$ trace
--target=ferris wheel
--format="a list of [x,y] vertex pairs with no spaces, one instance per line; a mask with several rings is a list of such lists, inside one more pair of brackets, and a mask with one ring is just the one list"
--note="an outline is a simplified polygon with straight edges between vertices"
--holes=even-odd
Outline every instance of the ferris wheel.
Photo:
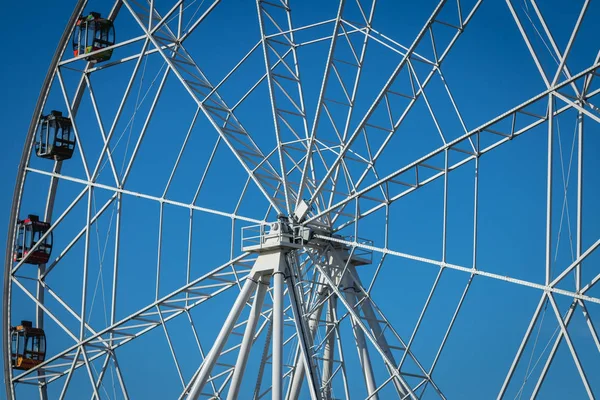
[[600,108],[600,48],[597,36],[600,4],[586,0],[568,2],[445,0],[402,4],[387,0],[295,1],[144,0],[80,1],[68,21],[42,87],[26,137],[13,198],[5,262],[3,310],[3,347],[6,390],[8,399],[136,399],[140,398],[221,399],[316,399],[593,398],[600,395],[600,209]]

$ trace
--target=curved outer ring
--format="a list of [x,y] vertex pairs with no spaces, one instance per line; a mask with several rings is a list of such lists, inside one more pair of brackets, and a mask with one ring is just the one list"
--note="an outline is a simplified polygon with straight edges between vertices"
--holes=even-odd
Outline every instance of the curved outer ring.
[[4,285],[2,327],[3,331],[4,377],[7,399],[16,399],[12,382],[10,330],[11,324],[10,308],[11,304],[11,270],[13,265],[12,252],[15,235],[15,228],[17,221],[25,179],[25,168],[31,154],[33,140],[37,127],[38,121],[41,115],[55,75],[57,67],[69,41],[73,27],[77,19],[81,14],[88,0],[78,0],[61,37],[51,62],[40,92],[32,117],[27,134],[22,154],[17,173],[9,221],[5,257]]

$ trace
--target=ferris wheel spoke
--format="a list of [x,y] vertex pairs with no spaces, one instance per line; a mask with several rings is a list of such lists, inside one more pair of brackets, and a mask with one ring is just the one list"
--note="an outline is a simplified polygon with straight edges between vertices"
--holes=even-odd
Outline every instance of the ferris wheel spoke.
[[536,309],[530,321],[529,325],[527,329],[516,353],[513,361],[507,373],[506,377],[497,397],[499,399],[504,398],[507,389],[513,377],[516,368],[521,358],[538,319],[545,303],[547,299],[546,293],[543,293],[538,304]]
[[[556,84],[558,76],[562,73],[567,79],[571,78],[571,73],[566,63],[566,57],[563,57],[563,54],[558,47],[554,38],[554,37],[550,31],[545,19],[542,14],[535,0],[533,0],[531,3],[542,26],[546,38],[550,43],[555,55],[558,59],[563,60],[562,68],[558,67],[555,75],[554,84]],[[587,2],[583,7],[578,21],[573,31],[572,38],[578,30],[581,23],[581,20],[587,9]],[[580,95],[579,90],[573,82],[570,86],[578,97]],[[584,92],[588,91],[584,84]]]
[[[89,62],[83,75],[73,103],[74,111],[78,107],[85,81],[89,82],[88,74],[97,71],[132,60],[136,60],[136,64],[110,129],[105,141],[105,145],[102,150],[93,174],[94,179],[101,170],[100,165],[105,154],[111,152],[108,144],[113,136],[124,106],[141,65],[142,60],[146,60],[148,55],[159,51],[159,49],[154,49],[148,50],[147,47],[150,42],[146,35],[140,37],[145,40],[141,52],[123,59],[97,66]],[[178,45],[183,43],[197,26],[207,17],[219,1],[214,1],[198,18],[195,22],[191,20],[187,23],[185,35],[179,32],[181,38]],[[168,19],[179,7],[179,25],[181,25],[183,16],[183,11],[188,7],[183,8],[181,0],[164,18],[155,18],[158,22],[154,24],[150,23],[152,27],[151,32],[155,32],[161,28],[167,26]],[[139,145],[147,127],[147,123],[151,116],[155,107],[157,99],[162,91],[166,77],[166,74],[162,80],[149,113],[138,142]],[[123,178],[124,182],[125,181],[137,153],[138,146],[137,145]],[[109,48],[124,46],[122,45],[136,42],[140,38],[136,38],[112,46]],[[167,46],[162,46],[161,51],[172,50],[177,44],[172,43]],[[116,15],[115,9],[108,18],[113,20]],[[200,9],[203,3],[201,3],[196,11],[195,16]],[[177,54],[173,52],[173,57]],[[191,24],[193,26],[188,29]]]
[[[204,350],[199,338],[197,330],[193,321],[193,319],[188,310],[186,314],[190,323],[195,340],[202,359],[205,359],[207,354]],[[179,400],[183,399],[184,395],[188,392],[191,385],[197,376],[196,372],[185,387],[184,390],[179,398]],[[213,392],[217,392],[217,388],[216,388],[212,379],[209,379],[211,387]]]
[[[138,74],[142,61],[146,59],[151,54],[160,50],[158,48],[149,50],[147,48],[150,41],[144,34],[144,43],[141,52],[128,58],[101,66],[86,70],[89,73],[130,60],[137,60],[128,84],[108,134],[105,145],[102,150],[93,174],[94,178],[101,170],[100,165],[104,155],[110,151],[108,144],[115,133],[115,129],[123,111],[128,97]],[[148,126],[148,123],[156,107],[157,101],[161,94],[167,77],[170,70],[167,68],[161,80],[148,113],[146,120],[142,128],[137,142],[129,162],[123,176],[123,183],[127,179],[133,163],[135,159],[140,145]],[[174,58],[177,53],[173,51],[177,44],[171,43],[161,48],[161,51],[170,50]],[[164,26],[167,18],[160,19],[159,23],[153,26],[152,33]],[[201,22],[215,6],[217,2],[215,2],[200,18],[197,22]],[[136,109],[132,118],[134,118],[139,105],[136,105]],[[180,40],[179,44],[182,44],[186,36]],[[90,81],[85,73],[86,81]]]
[[[145,119],[137,140],[124,172],[122,172],[122,185],[124,185],[128,178],[139,151],[142,142],[145,136],[151,119],[165,86],[170,71],[168,67],[162,75],[161,79],[147,115]],[[135,116],[135,112],[128,123],[128,128],[132,122]],[[116,119],[113,123],[113,127],[116,127]],[[124,100],[121,105],[121,108],[124,104]],[[137,61],[141,63],[141,58]]]
[[[290,216],[294,210],[293,202],[299,203],[292,197],[288,187],[288,171],[292,168],[300,169],[301,159],[308,160],[305,156],[307,147],[308,128],[298,60],[291,12],[287,2],[277,5],[261,0],[257,0],[257,9],[262,40],[262,45],[273,118],[279,162],[283,181],[282,185],[287,206],[287,211]],[[292,162],[292,166],[287,166],[287,157]],[[300,144],[300,149],[295,148]]]
[[[398,75],[392,78],[397,88],[391,87],[386,90],[382,100],[382,105],[378,104],[374,110],[384,109],[385,118],[381,119],[380,125],[377,125],[378,118],[372,115],[365,122],[363,129],[366,145],[365,152],[370,160],[364,163],[365,167],[357,180],[357,186],[361,186],[367,178],[370,171],[376,171],[376,163],[380,159],[395,133],[418,100],[422,97],[437,131],[444,145],[448,142],[428,99],[425,90],[426,86],[430,83],[437,73],[445,88],[457,116],[460,121],[465,133],[467,133],[467,129],[449,88],[444,78],[441,68],[443,62],[479,6],[479,3],[474,6],[468,17],[459,23],[460,29],[454,25],[449,25],[456,29],[455,34],[449,42],[439,57],[434,34],[433,34],[435,23],[448,24],[436,19],[429,26],[428,31],[431,37],[431,44],[436,62],[425,59],[415,51],[411,53],[409,49],[401,53],[406,61],[406,73],[401,69]],[[373,151],[369,147],[369,137],[376,138],[376,131],[386,132],[385,139],[379,140]],[[431,71],[421,80],[415,64],[423,64],[431,66]],[[396,108],[394,104],[398,102],[405,102],[409,101],[407,105],[401,104],[404,108],[399,117],[395,120],[393,115]],[[470,148],[475,151],[474,143],[469,139]]]
[[[563,332],[559,325],[558,329],[558,334],[551,349],[546,358],[546,361],[539,375],[534,388],[532,392],[532,396],[537,396],[538,392],[546,378],[547,372],[555,357],[557,349],[563,338]],[[527,332],[520,347],[513,363],[499,395],[503,395],[511,381],[517,361],[522,355],[525,345],[529,339],[531,327]],[[567,329],[574,315],[579,302],[575,299],[571,304],[566,314],[563,318],[563,325]],[[545,300],[546,307],[547,309],[548,300],[546,295],[543,295],[542,300]],[[537,321],[537,319],[532,319],[529,326],[533,326]],[[532,372],[526,371],[530,373],[525,378],[524,382],[526,382]],[[544,353],[541,353],[539,360],[543,357]],[[553,338],[549,338],[551,342]],[[522,393],[523,387],[520,390]]]
[[[464,272],[469,274],[478,275],[522,286],[562,295],[575,299],[600,304],[600,298],[586,294],[598,280],[593,280],[580,291],[575,292],[558,288],[556,285],[560,280],[556,280],[547,285],[499,274],[488,272],[478,268],[468,267],[450,263],[435,260],[389,249],[376,247],[368,244],[356,242],[320,235],[314,235],[319,239],[325,240],[346,245],[350,248],[359,248],[370,251],[375,251],[379,253],[391,255],[410,260],[417,261],[422,263]],[[599,239],[588,248],[586,252],[567,267],[566,270],[571,271],[585,259],[590,254],[600,246],[600,239]]]
[[[111,376],[113,383],[113,394],[116,399],[116,392],[114,386],[114,375],[116,374],[122,396],[126,400],[130,399],[129,398],[122,372],[118,362],[116,354],[113,352],[107,354],[106,361],[107,364],[104,370],[104,374],[98,379],[97,386],[99,388],[102,383],[102,379],[110,365],[109,364],[111,360],[113,363],[113,368],[111,371]],[[114,374],[113,373],[114,369]]]
[[[88,181],[92,178],[91,177],[82,143],[74,118],[71,118],[71,121],[79,152],[81,158],[81,162],[86,176]],[[74,115],[73,111],[70,106],[70,102],[68,96],[62,76],[60,70],[57,70],[56,76],[57,76],[62,92],[65,103],[70,115]]]
[[[249,255],[246,253],[226,263],[210,272],[198,278],[111,325],[80,340],[74,334],[70,334],[77,343],[53,356],[37,366],[22,373],[15,377],[14,381],[22,380],[38,370],[42,370],[65,357],[82,346],[100,347],[100,351],[112,351],[156,328],[237,285],[234,272],[225,272],[229,268],[235,268],[235,264],[245,268],[244,259]],[[52,313],[44,306],[40,305],[46,314],[53,318],[57,324],[62,325],[60,319],[54,317]],[[35,302],[35,296],[29,296]],[[17,287],[22,285],[16,281]],[[186,297],[187,293],[194,297]],[[72,368],[80,368],[80,364]],[[187,300],[188,305],[184,306]],[[106,350],[101,349],[108,347]],[[178,304],[182,304],[181,308]]]
[[92,398],[100,399],[100,397],[95,384],[95,380],[93,376],[93,374],[90,367],[90,361],[88,358],[85,347],[82,347],[81,350],[85,365],[91,385],[93,390],[93,394]]
[[[53,269],[58,265],[60,261],[80,239],[84,235],[86,231],[85,225],[73,238],[69,243],[55,259],[40,273],[39,278],[40,282],[44,281]],[[95,223],[98,218],[100,218],[118,196],[118,194],[115,194],[98,210],[92,218],[90,222],[91,224]]]
[[[435,55],[435,63],[423,83],[424,85],[436,73],[437,65],[441,64],[481,4],[481,0],[475,4],[464,20],[459,21],[459,26],[450,24],[454,29],[454,34],[447,43],[438,57],[437,48],[441,46],[439,42],[436,46],[436,39],[433,33],[437,24],[447,24],[437,19],[442,10],[446,8],[454,9],[457,14],[462,15],[455,10],[460,7],[457,3],[440,1],[430,17],[391,75],[373,103],[352,133],[346,138],[338,155],[323,178],[312,197],[310,203],[314,202],[316,196],[323,190],[327,180],[334,172],[364,129],[370,137],[369,131],[383,129],[389,132],[382,145],[376,153],[375,160],[381,152],[389,140],[420,95],[421,91],[415,93],[403,95],[403,88],[397,89],[396,86],[407,86],[401,83],[405,75],[400,76],[408,64],[414,59],[418,62],[422,62],[415,54],[417,50],[424,48]],[[387,100],[389,96],[399,98],[408,97],[409,101],[398,120],[385,122],[389,127],[378,127],[377,116],[379,112],[387,114]],[[361,153],[363,148],[359,149],[358,144],[354,146],[356,153]],[[429,35],[431,36],[431,42],[422,40]],[[408,72],[409,79],[413,76]],[[408,84],[413,85],[412,79]]]
[[76,342],[78,341],[77,336],[62,323],[58,317],[57,317],[43,304],[28,290],[25,287],[19,280],[16,276],[13,276],[11,280],[15,285],[35,303],[37,307],[38,307],[56,323],[60,326],[63,331],[72,339]]
[[[85,195],[88,190],[87,186],[86,188],[82,189],[79,193],[71,203],[65,210],[54,222],[44,234],[40,238],[35,245],[31,247],[31,251],[34,251],[42,244],[45,239],[51,235],[53,230],[56,229],[68,214],[79,202]],[[11,270],[11,275],[14,275],[24,264],[27,259],[26,257],[15,265]]]
[[[275,209],[280,213],[285,200],[274,198],[268,193],[267,188],[272,185],[273,181],[281,181],[281,178],[268,161],[265,162],[265,156],[216,91],[201,71],[195,62],[182,46],[177,46],[174,51],[174,57],[168,57],[161,48],[165,41],[177,42],[177,38],[167,29],[161,29],[157,31],[166,36],[158,36],[148,30],[129,1],[124,1],[124,3],[145,33],[150,41],[152,42],[184,87],[215,129],[219,134],[263,194]],[[224,128],[218,121],[225,121]],[[203,99],[206,95],[212,93],[210,97]]]
[[102,388],[107,398],[111,398],[103,384],[103,380],[106,374],[106,372],[109,366],[110,358],[111,358],[110,354],[106,354],[99,373],[96,370],[97,374],[97,377],[94,384],[97,392],[101,388]]
[[[104,358],[110,359],[111,355],[109,350],[102,350],[102,351],[95,349],[87,352],[87,363],[83,356],[83,352],[80,346],[74,353],[66,355],[63,359],[72,362],[66,362],[56,363],[51,365],[43,371],[44,377],[49,385],[60,379],[65,378],[65,381],[63,385],[62,396],[66,395],[69,387],[72,374],[76,369],[87,366],[87,364],[97,360],[104,356],[107,356]],[[19,382],[23,383],[32,378],[25,378]]]
[[[365,289],[356,270],[356,266],[350,266],[347,272],[346,279],[348,280],[347,287],[351,289],[352,295],[357,299],[356,303],[362,310],[364,317],[375,336],[391,359],[395,361],[392,349],[403,349],[403,353],[396,369],[401,370],[405,361],[409,359],[415,364],[419,371],[414,373],[406,372],[407,376],[411,376],[423,379],[426,385],[431,385],[440,397],[444,398],[443,394],[431,378],[433,371],[433,365],[430,371],[426,371],[410,349],[410,345],[403,340],[381,310],[376,304],[371,296]],[[397,341],[399,344],[395,346],[390,345],[385,335],[386,330],[392,333],[391,341]],[[403,396],[407,395],[395,379],[394,382],[398,395]],[[417,387],[413,388],[416,392]]]
[[[452,171],[484,154],[548,121],[548,115],[538,115],[530,110],[547,101],[547,97],[553,96],[560,90],[574,82],[583,81],[600,68],[600,62],[596,61],[593,65],[572,77],[522,103],[516,107],[502,114],[415,161],[380,179],[376,182],[362,189],[315,215],[308,218],[306,222],[310,222],[320,217],[324,214],[330,213],[342,206],[369,193],[375,197],[379,197],[375,192],[381,188],[395,191],[390,195],[389,202],[393,202],[447,174],[444,165],[445,159],[451,151],[456,161],[448,165],[447,171]],[[386,205],[383,198],[381,203],[361,212],[358,216],[339,225],[336,230],[342,229],[360,219],[380,209]],[[554,110],[552,115],[555,117],[572,108],[571,102],[567,104]],[[470,138],[477,143],[477,151],[473,152],[470,148]],[[506,131],[501,123],[510,121],[510,130]],[[598,93],[592,92],[587,96],[594,96]],[[484,148],[481,144],[482,140],[487,144]]]
[[[144,56],[150,42],[146,39],[143,44],[141,52],[135,56],[136,61],[116,112],[109,129],[108,134],[105,135],[101,119],[98,112],[91,86],[90,78],[84,73],[85,82],[88,84],[93,107],[98,119],[98,124],[103,137],[104,143],[101,151],[93,171],[93,180],[96,180],[102,169],[102,164],[105,154],[114,171],[115,175],[117,173],[112,158],[110,146],[111,140],[116,132],[116,128],[122,116],[135,82],[139,74],[143,59],[147,60]],[[123,185],[127,178],[126,172],[119,181],[118,175],[114,181],[119,185]],[[136,108],[131,119],[135,118],[139,104],[136,104]],[[155,101],[150,109],[149,114],[153,112]],[[161,92],[162,84],[157,91],[157,95]],[[135,157],[135,152],[131,157],[132,161]],[[118,141],[113,149],[114,151],[118,145]],[[139,136],[143,136],[143,129]],[[122,157],[126,158],[126,154]],[[122,169],[119,173],[123,173]]]
[[[353,292],[347,300],[345,294],[339,289],[338,285],[320,263],[315,263],[315,266],[324,277],[330,289],[334,292],[345,307],[350,315],[352,320],[359,350],[362,349],[360,358],[365,372],[365,380],[370,396],[374,393],[376,389],[375,384],[369,372],[371,367],[365,341],[361,338],[366,337],[381,356],[387,369],[395,383],[396,388],[403,396],[407,395],[411,398],[417,397],[411,387],[406,381],[403,372],[398,370],[389,346],[379,330],[380,335],[378,336],[376,331],[370,330],[379,324],[379,321],[374,321],[370,318],[360,316],[357,311],[359,300],[354,298]],[[341,269],[341,265],[345,264],[336,255],[333,262],[337,269]],[[403,350],[403,347],[398,347],[398,350]],[[360,307],[364,311],[365,307]],[[335,250],[331,249],[333,254]]]
[[[316,113],[311,126],[308,148],[309,159],[302,173],[299,199],[301,198],[308,178],[308,166],[312,161],[313,149],[318,146],[317,137],[326,140],[332,140],[326,137],[327,125],[321,122],[321,115],[324,111],[337,137],[333,141],[337,143],[343,142],[346,135],[353,112],[367,47],[371,25],[375,9],[375,1],[370,2],[370,7],[366,13],[360,2],[346,4],[346,0],[342,0],[339,5],[336,18],[318,99]],[[360,15],[365,25],[364,31],[367,35],[358,49],[355,46],[349,37],[350,32],[344,27],[344,15],[349,14],[353,6],[357,7],[359,12],[354,12]],[[334,118],[328,109],[328,105],[337,105],[344,106],[344,111],[341,116]],[[353,75],[342,74],[337,70],[337,65],[346,65],[354,67]],[[330,168],[322,157],[321,161],[325,168]],[[316,200],[313,189],[308,193]],[[335,192],[335,184],[333,182],[331,192]],[[323,198],[320,203],[326,204]],[[329,178],[325,177],[323,183]]]
[[[564,74],[568,79],[570,74],[567,67],[566,62],[568,56],[571,50],[581,26],[581,24],[588,10],[589,1],[585,1],[581,8],[578,18],[573,29],[570,34],[568,42],[564,51],[562,53],[557,47],[552,34],[535,1],[532,2],[533,7],[542,25],[547,39],[549,40],[558,59],[554,58],[558,65],[556,71],[553,76],[546,73],[541,61],[541,55],[536,50],[521,21],[510,0],[507,0],[506,3],[526,45],[542,79],[548,89],[556,84],[561,74]],[[577,87],[573,84],[574,93],[578,92]],[[541,34],[536,30],[540,38]],[[530,18],[528,12],[527,17]]]
[[580,306],[581,306],[584,317],[589,330],[595,344],[599,352],[600,352],[600,339],[597,328],[595,327],[594,320],[591,316],[586,305],[584,301],[579,301]]
[[[106,150],[106,155],[111,168],[116,185],[120,186],[119,178],[118,175],[113,158],[112,153],[109,148],[108,139],[104,129],[104,126],[102,118],[100,114],[92,86],[91,82],[88,75],[84,75],[85,81],[89,92],[95,115],[96,115],[97,121]],[[98,171],[98,164],[94,170],[93,176],[96,176],[96,172]],[[102,159],[102,154],[99,158],[99,162]]]
[[163,330],[166,339],[168,344],[169,349],[171,353],[175,367],[177,371],[179,378],[184,388],[185,388],[185,381],[183,377],[179,363],[176,355],[173,346],[163,315],[159,306],[156,307],[156,308]]
[[129,395],[126,387],[121,368],[120,367],[118,361],[116,357],[113,352],[112,359],[114,366],[115,372],[117,376],[117,380],[118,380],[122,395],[125,400],[129,400]]
[[[408,10],[382,0],[342,0],[334,4],[263,0],[238,5],[232,14],[220,0],[115,0],[106,18],[95,12],[81,14],[92,2],[80,0],[65,29],[35,107],[17,176],[5,263],[5,377],[8,397],[119,398],[158,396],[192,400],[208,398],[271,397],[277,400],[359,398],[447,398],[474,388],[457,380],[441,385],[440,377],[451,369],[467,380],[477,379],[482,372],[466,370],[481,361],[481,347],[469,354],[453,339],[471,331],[460,322],[479,316],[481,284],[522,292],[540,301],[532,316],[508,312],[513,324],[530,323],[509,355],[488,337],[498,362],[509,367],[500,374],[498,398],[547,393],[556,376],[572,379],[580,395],[593,398],[598,390],[587,350],[600,350],[600,332],[592,304],[600,304],[600,275],[593,264],[600,242],[586,226],[594,211],[584,207],[584,171],[594,164],[593,156],[584,163],[583,125],[592,132],[599,127],[600,53],[584,42],[595,10],[587,0],[556,16],[533,0],[526,4],[505,0],[503,17],[513,24],[509,37],[484,22],[494,11],[478,12],[483,0],[437,0],[430,6]],[[489,239],[517,240],[515,233],[488,221],[490,198],[499,187],[481,167],[481,156],[535,129],[545,134],[518,140],[544,142],[523,162],[543,159],[542,179],[527,188],[544,191],[545,230],[543,262],[532,253],[511,263],[489,258]],[[478,76],[463,61],[470,50],[481,56],[483,72],[487,61],[505,76]],[[500,150],[489,157],[490,173],[516,173],[517,163],[500,163]],[[135,381],[135,373],[169,380],[154,393]],[[137,348],[166,365],[164,373],[132,358]],[[570,159],[559,125],[573,115],[577,121],[570,140]],[[496,38],[515,40],[515,48],[484,47]],[[493,213],[514,212],[497,197],[491,200]],[[47,150],[51,140],[71,146],[63,152]],[[398,282],[398,263],[414,270]],[[490,89],[475,99],[468,91],[479,86]],[[429,188],[403,202],[397,200],[425,186]],[[474,130],[469,125],[473,114],[484,118]],[[455,365],[452,354],[468,358],[466,365]],[[524,59],[527,68],[520,72],[509,68]],[[388,309],[391,294],[403,308]],[[415,204],[432,212],[409,214]],[[44,223],[36,223],[45,203]],[[427,228],[438,220],[442,231]],[[536,199],[521,197],[520,207]],[[500,114],[482,105],[500,106]],[[593,167],[585,182],[594,183]],[[566,29],[554,28],[558,17]],[[523,270],[518,263],[536,267]]]
[[563,318],[560,313],[554,297],[552,293],[548,293],[548,298],[558,322],[564,339],[566,342],[582,382],[590,399],[595,397],[591,388],[587,377],[585,372],[583,368],[579,357],[574,346],[570,335],[564,323]]
[[[206,207],[197,206],[192,204],[182,202],[150,195],[144,193],[131,190],[121,189],[98,183],[90,183],[81,179],[65,175],[52,173],[46,171],[28,168],[28,171],[65,180],[90,186],[94,188],[106,190],[115,194],[107,201],[114,201],[116,195],[125,195],[144,199],[192,210],[234,219],[256,224],[262,224],[263,221],[240,215],[221,211]],[[109,205],[105,203],[101,210],[104,210]],[[57,225],[60,219],[56,219],[55,225]],[[84,189],[82,196],[87,189]]]
[[[105,354],[111,356],[115,365],[118,380],[125,397],[128,398],[125,384],[114,353],[115,350],[132,339],[139,336],[132,335],[127,337],[127,340],[117,343],[111,348],[104,350],[95,349],[94,354],[90,359],[91,362]],[[70,374],[70,368],[61,372],[56,371],[55,369],[65,365],[60,363],[60,359],[70,359],[69,354],[65,354],[60,357],[61,358],[53,361],[59,361],[59,363],[51,363],[45,366],[42,370],[46,371],[43,376],[48,379],[48,384],[49,384],[66,375]],[[85,365],[83,361],[79,362],[77,356],[76,357],[73,364],[73,369],[79,368]],[[15,382],[22,382],[38,378],[23,377],[18,379],[15,378]],[[181,314],[180,311],[169,316],[163,323]],[[156,325],[151,327],[145,327],[147,328],[139,333],[143,334],[157,326]],[[90,344],[81,344],[81,347],[90,346]]]
[[64,399],[67,390],[71,380],[72,376],[72,374],[78,362],[81,349],[79,346],[76,350],[75,355],[71,364],[71,366],[68,371],[67,374],[62,390],[59,397],[60,400]]
[[[163,198],[166,197],[178,167],[187,145],[192,132],[197,120],[198,114],[199,116],[200,109],[197,109],[191,121],[182,145],[172,169],[162,195]],[[214,145],[214,149],[208,162],[206,168],[202,177],[201,182],[192,203],[193,205],[199,193],[202,182],[207,173],[217,148],[218,143]]]
[[535,51],[528,36],[525,31],[519,18],[516,13],[512,4],[510,0],[507,0],[506,2],[513,18],[518,27],[523,39],[526,44],[531,56],[546,87],[549,88],[551,84],[540,62],[538,55]]
[[[111,140],[114,135],[132,89],[138,75],[143,61],[148,54],[147,50],[149,42],[146,38],[143,45],[141,52],[132,56],[136,61],[121,100],[111,124],[108,134],[105,134],[103,125],[91,86],[91,81],[86,73],[82,74],[80,82],[75,92],[71,110],[72,119],[78,110],[86,87],[89,89],[92,105],[97,118],[98,124],[104,143],[95,165],[92,175],[88,177],[88,181],[95,181],[102,170],[101,166],[105,155],[106,155],[114,174],[116,174],[116,169],[112,156],[110,146]],[[154,109],[156,103],[156,99],[160,93],[164,79],[163,79],[149,113],[151,115]],[[127,178],[128,173],[126,171],[120,184],[123,185]],[[117,185],[119,185],[118,173],[114,178]],[[140,137],[143,137],[145,130],[143,127]],[[135,151],[132,156],[131,160],[135,159]]]
[[[326,20],[300,27],[295,27],[292,29],[268,35],[268,39],[277,39],[281,36],[297,33],[308,34],[313,34],[313,30],[322,26],[334,23],[336,20],[335,18],[330,20]],[[295,48],[299,48],[323,41],[330,41],[335,35],[313,38],[301,41],[296,40],[294,48],[290,48],[278,56],[276,61],[271,66],[271,71],[281,64]],[[262,43],[261,39],[255,46],[250,49],[246,55],[242,57],[238,63],[225,76],[213,89],[213,92],[217,90],[244,64],[254,51],[256,51]],[[231,109],[234,112],[260,84],[268,78],[268,73],[265,73],[257,80]],[[357,28],[346,32],[337,33],[336,37],[361,33],[365,29]]]
[[[86,358],[84,358],[83,352],[84,344],[77,347],[74,351],[64,355],[58,359],[42,368],[38,369],[38,375],[34,376],[29,376],[15,377],[12,383],[38,384],[39,380],[43,381],[46,386],[66,376],[66,380],[64,384],[63,393],[65,393],[69,385],[71,375],[74,370],[81,367],[86,366],[100,357],[104,356],[108,359],[116,357],[109,348],[104,350],[94,347],[91,351],[86,350]],[[117,373],[121,374],[117,365],[116,367]],[[63,362],[73,360],[70,362]],[[91,356],[87,358],[90,354]]]

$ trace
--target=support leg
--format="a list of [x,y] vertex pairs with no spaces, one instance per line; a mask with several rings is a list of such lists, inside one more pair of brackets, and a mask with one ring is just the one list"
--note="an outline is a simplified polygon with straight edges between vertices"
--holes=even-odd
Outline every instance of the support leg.
[[[290,295],[298,338],[301,356],[300,359],[303,359],[304,371],[306,376],[310,394],[312,400],[321,400],[321,395],[320,386],[318,382],[318,375],[316,366],[314,362],[312,347],[313,334],[311,334],[303,319],[305,314],[301,294],[298,292],[293,270],[289,275],[288,281],[288,291]],[[318,319],[317,324],[318,327]]]
[[[298,358],[297,356],[295,368],[291,384],[287,396],[286,395],[287,400],[294,400],[298,399],[305,375],[305,368],[304,359],[300,353]],[[323,308],[323,301],[327,295],[327,292],[322,285],[315,301],[316,304],[321,304],[311,314],[308,319],[308,325],[310,337],[313,338],[318,328],[318,324],[320,319]],[[318,282],[323,285],[324,284],[322,278]]]
[[[365,295],[361,292],[358,296],[358,301],[361,302],[361,308],[365,317],[365,318],[377,341],[386,354],[393,363],[397,365],[396,361],[383,332],[374,311],[371,303],[369,299],[364,299]],[[357,286],[362,287],[362,284],[358,275],[355,267],[351,266],[349,270],[351,273],[350,278],[354,283],[353,287]],[[398,394],[402,399],[407,393],[399,379],[395,378],[393,381],[394,386]],[[390,366],[386,365],[387,369],[390,370]]]
[[280,270],[276,270],[273,274],[273,318],[272,359],[272,400],[281,400],[282,396],[282,369],[283,363],[282,359],[283,345],[283,321],[284,315],[283,311],[284,271]]
[[334,314],[337,303],[337,299],[334,297],[330,297],[328,301],[328,306],[326,318],[327,324],[326,340],[323,357],[323,369],[322,373],[323,393],[323,398],[327,400],[331,399],[331,382],[333,370],[333,359],[335,340],[335,321]]
[[230,334],[246,303],[250,297],[252,291],[256,288],[257,284],[258,273],[251,272],[235,302],[212,348],[201,366],[197,377],[189,392],[189,399],[194,400],[198,399],[207,380],[222,350],[225,345]]
[[[368,395],[374,395],[369,398],[375,400],[379,399],[375,393],[377,386],[375,383],[374,374],[372,368],[368,349],[364,334],[364,333],[354,317],[352,315],[351,320],[359,357],[359,358],[363,372]],[[353,307],[357,304],[357,299],[355,294],[351,288],[350,290],[346,291],[346,297],[349,304]],[[344,287],[348,287],[352,284],[350,283],[346,274],[344,278]]]
[[269,282],[268,277],[263,277],[258,286],[250,314],[246,326],[241,346],[238,355],[230,387],[227,398],[229,400],[235,400],[238,396],[240,387],[248,358],[251,348],[253,338],[259,318]]

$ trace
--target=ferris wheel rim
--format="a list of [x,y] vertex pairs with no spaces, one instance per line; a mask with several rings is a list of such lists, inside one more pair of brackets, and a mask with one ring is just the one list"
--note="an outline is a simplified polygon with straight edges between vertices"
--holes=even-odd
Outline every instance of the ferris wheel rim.
[[8,225],[8,230],[5,254],[4,273],[3,308],[2,324],[3,334],[2,338],[3,342],[4,376],[7,398],[10,399],[15,397],[14,388],[12,381],[11,352],[11,339],[10,335],[11,321],[11,312],[10,308],[12,291],[11,278],[11,269],[13,262],[13,249],[17,222],[19,217],[18,213],[20,208],[22,193],[26,177],[26,166],[31,155],[33,149],[31,144],[35,136],[40,116],[41,116],[60,60],[69,42],[75,22],[87,4],[87,0],[78,0],[59,40],[40,90],[25,139],[15,181],[15,186]]
[[[12,264],[12,244],[14,240],[14,223],[18,217],[17,213],[19,208],[23,185],[26,178],[26,167],[27,160],[31,155],[31,145],[35,131],[35,127],[37,124],[37,118],[41,112],[44,104],[39,107],[36,107],[27,136],[19,168],[17,182],[15,191],[13,195],[13,201],[9,226],[9,239],[7,242],[7,249],[5,263],[5,292],[3,300],[6,314],[3,318],[3,323],[4,335],[7,334],[10,323],[10,272]],[[51,84],[48,80],[48,76],[51,75],[51,71],[56,71],[58,63],[63,52],[60,51],[60,44],[53,58],[53,63],[48,72],[42,91],[48,91]],[[7,379],[7,374],[12,375],[12,368],[6,368],[6,364],[10,364],[10,350],[6,351],[6,346],[10,347],[10,341],[4,338],[5,354],[5,381],[10,383],[10,376]],[[80,0],[73,15],[80,14],[77,10],[80,4],[83,10],[87,1]],[[61,42],[66,38],[67,43],[70,35],[66,33],[71,25],[67,25],[62,37]],[[38,103],[42,100],[43,104],[46,98],[41,93]],[[15,393],[8,387],[13,383],[7,384],[7,393]],[[333,204],[331,211],[334,211],[338,204]],[[326,209],[322,214],[326,213],[330,210]],[[386,245],[385,250],[389,252]],[[360,196],[360,191],[356,196]]]

